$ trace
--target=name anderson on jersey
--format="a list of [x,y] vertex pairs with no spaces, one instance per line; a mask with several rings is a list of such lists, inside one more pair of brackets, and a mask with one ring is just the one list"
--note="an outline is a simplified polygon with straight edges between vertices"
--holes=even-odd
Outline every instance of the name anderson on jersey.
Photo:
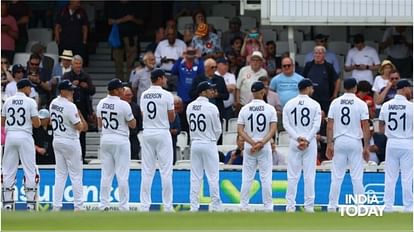
[[146,93],[145,95],[144,93],[143,99],[160,99],[162,98],[162,94],[160,93]]

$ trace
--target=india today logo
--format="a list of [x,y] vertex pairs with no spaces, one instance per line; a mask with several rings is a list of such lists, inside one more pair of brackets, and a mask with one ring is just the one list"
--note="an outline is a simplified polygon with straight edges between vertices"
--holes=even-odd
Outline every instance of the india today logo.
[[359,194],[355,195],[351,194],[347,194],[345,197],[345,205],[339,205],[339,209],[341,216],[348,216],[352,217],[359,216],[357,217],[372,216],[383,216],[385,206],[380,204],[380,202],[375,194],[371,195]]

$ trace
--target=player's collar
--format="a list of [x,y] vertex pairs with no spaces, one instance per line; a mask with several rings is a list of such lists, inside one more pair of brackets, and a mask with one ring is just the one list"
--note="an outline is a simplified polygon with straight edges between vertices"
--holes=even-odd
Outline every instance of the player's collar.
[[205,101],[207,102],[210,100],[208,98],[203,96],[199,96],[197,100]]
[[396,94],[394,97],[394,99],[402,99],[406,100],[408,99],[404,96],[400,94]]
[[110,98],[115,99],[120,99],[120,97],[116,96],[109,95],[106,97]]
[[153,88],[162,89],[162,87],[157,85],[152,85],[151,87]]
[[15,95],[19,95],[26,96],[25,93],[17,91]]

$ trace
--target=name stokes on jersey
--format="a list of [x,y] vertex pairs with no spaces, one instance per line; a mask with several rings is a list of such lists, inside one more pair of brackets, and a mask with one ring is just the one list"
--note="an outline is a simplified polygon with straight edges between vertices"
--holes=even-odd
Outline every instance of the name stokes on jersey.
[[115,109],[115,105],[113,104],[103,103],[102,105],[102,109],[107,109],[114,110]]

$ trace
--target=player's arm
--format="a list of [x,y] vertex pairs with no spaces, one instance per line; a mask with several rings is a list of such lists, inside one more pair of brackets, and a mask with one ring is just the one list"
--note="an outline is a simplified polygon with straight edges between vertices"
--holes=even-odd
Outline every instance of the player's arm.
[[332,159],[334,154],[333,145],[333,128],[334,120],[332,118],[328,118],[326,133],[327,135],[327,146],[326,155],[328,159]]
[[[41,124],[40,118],[37,116],[33,116],[31,117],[32,125],[34,128],[39,128]],[[3,126],[3,122],[2,120],[2,124]],[[3,120],[3,117],[2,118]]]
[[213,121],[212,119],[214,133],[216,138],[216,140],[218,140],[222,132],[222,127],[219,115],[219,112],[217,108],[216,107],[214,108]]
[[6,118],[3,116],[1,116],[1,127],[4,127],[5,125]]
[[174,109],[172,110],[168,110],[168,119],[170,123],[174,122],[175,118],[175,113]]
[[239,135],[242,136],[243,139],[252,146],[254,146],[256,142],[257,141],[255,141],[246,133],[244,129],[245,127],[245,125],[243,124],[238,124],[237,129]]
[[137,122],[136,124],[136,120],[134,117],[132,120],[128,121],[128,124],[129,128],[133,129],[136,128]]
[[319,105],[317,106],[317,110],[313,119],[313,126],[311,130],[306,137],[305,137],[308,143],[315,137],[318,132],[320,128],[320,125],[322,120],[321,109]]
[[269,131],[263,139],[262,141],[262,145],[266,144],[268,142],[273,138],[274,138],[275,134],[277,130],[277,122],[270,122],[270,129]]
[[296,140],[300,139],[299,138],[299,136],[296,132],[291,126],[289,120],[290,116],[288,112],[289,112],[288,107],[285,106],[283,110],[283,115],[282,120],[283,126],[288,133],[290,137]]
[[368,162],[369,160],[369,154],[370,156],[369,148],[370,134],[369,123],[369,119],[364,119],[366,120],[361,120],[362,127],[363,133],[364,145],[363,156],[364,160]]
[[78,109],[78,114],[80,118],[80,121],[74,124],[75,129],[80,131],[82,132],[86,132],[88,129],[88,125],[81,112]]

